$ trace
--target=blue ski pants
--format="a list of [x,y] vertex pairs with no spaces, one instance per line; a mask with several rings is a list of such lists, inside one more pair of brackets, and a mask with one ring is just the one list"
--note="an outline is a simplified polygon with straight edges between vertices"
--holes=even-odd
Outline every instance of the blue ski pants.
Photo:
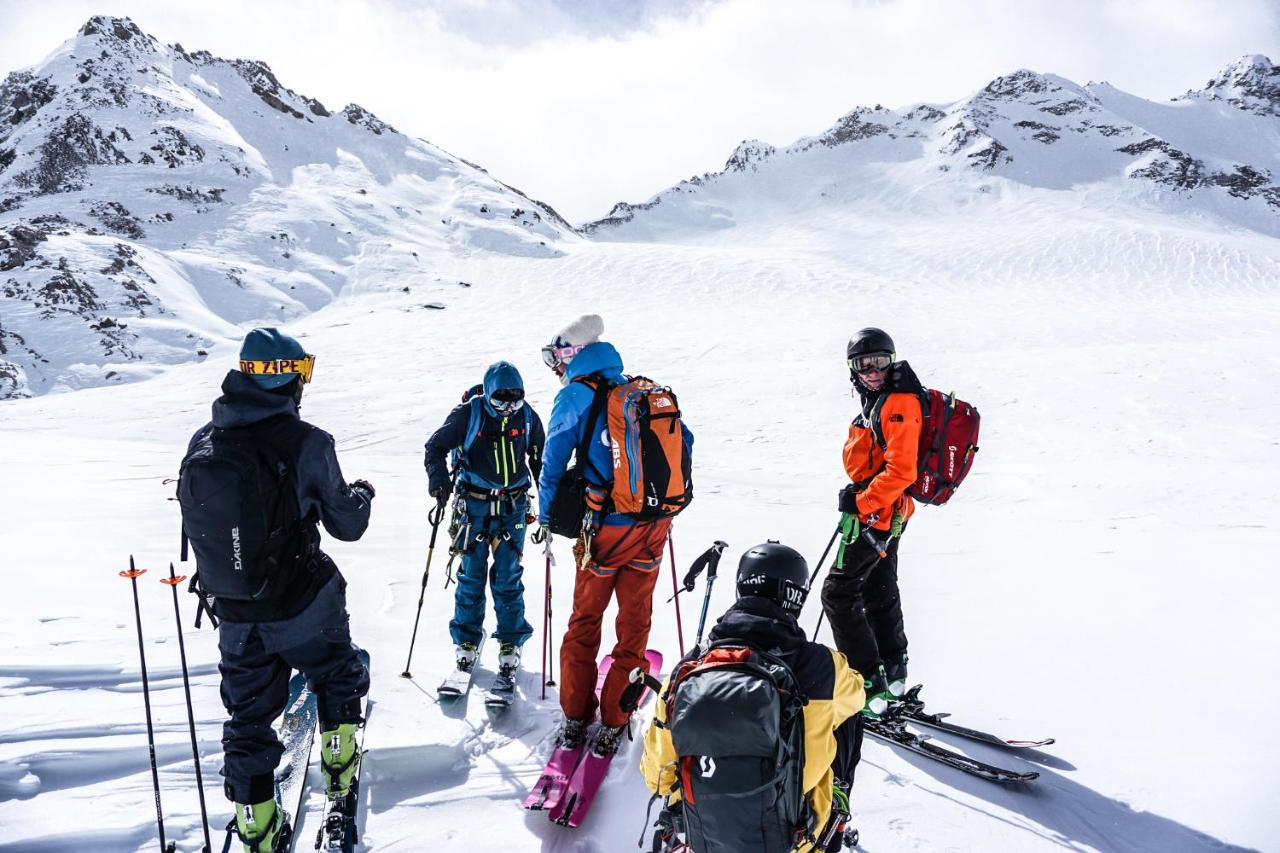
[[525,615],[524,589],[521,562],[526,532],[527,496],[513,500],[487,501],[465,496],[466,521],[459,535],[465,540],[459,544],[463,549],[462,566],[457,577],[454,616],[450,623],[450,633],[455,644],[481,642],[486,608],[486,580],[491,586],[497,623],[493,636],[500,641],[522,646],[534,632]]

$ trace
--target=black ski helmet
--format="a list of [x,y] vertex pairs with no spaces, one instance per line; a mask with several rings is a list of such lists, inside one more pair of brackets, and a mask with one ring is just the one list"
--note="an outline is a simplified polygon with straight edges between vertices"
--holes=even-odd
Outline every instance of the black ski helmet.
[[747,550],[740,559],[736,581],[737,596],[759,596],[773,600],[792,616],[799,616],[809,590],[809,573],[806,561],[799,552],[774,540],[770,540]]
[[849,341],[847,347],[847,360],[859,355],[865,355],[875,353],[885,353],[894,354],[896,350],[893,340],[888,334],[879,328],[869,327],[859,330]]

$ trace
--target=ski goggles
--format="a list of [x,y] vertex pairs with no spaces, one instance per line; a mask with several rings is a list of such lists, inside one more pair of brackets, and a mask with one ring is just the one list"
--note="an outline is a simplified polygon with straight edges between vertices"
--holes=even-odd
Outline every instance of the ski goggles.
[[580,345],[565,345],[559,346],[552,344],[543,347],[541,351],[544,363],[553,370],[572,360],[584,347]]
[[490,401],[494,403],[502,402],[507,403],[520,401],[524,399],[525,393],[523,389],[497,389],[490,396]]
[[239,364],[239,371],[250,375],[273,376],[295,374],[300,375],[303,384],[309,383],[312,377],[315,363],[315,356],[308,354],[299,358],[263,360],[250,360],[240,359]]
[[872,354],[859,355],[847,360],[851,371],[861,374],[885,371],[892,365],[893,357],[891,353],[870,353]]

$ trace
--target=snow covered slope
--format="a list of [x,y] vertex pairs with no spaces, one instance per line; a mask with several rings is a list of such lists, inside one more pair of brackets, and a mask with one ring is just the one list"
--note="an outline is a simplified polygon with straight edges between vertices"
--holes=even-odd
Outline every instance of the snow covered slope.
[[819,226],[828,216],[860,211],[870,220],[898,212],[908,216],[932,215],[939,207],[973,204],[978,194],[1047,191],[1076,196],[1068,203],[1091,207],[1099,202],[1214,217],[1270,235],[1280,235],[1280,69],[1263,56],[1247,56],[1227,68],[1204,88],[1162,105],[1134,97],[1104,83],[1081,86],[1058,76],[1023,70],[996,79],[973,96],[949,105],[918,104],[898,111],[879,107],[854,109],[821,134],[780,149],[755,139],[741,143],[720,171],[690,178],[640,204],[618,203],[607,218],[583,226],[594,238],[611,240],[700,239],[717,230],[802,218]]
[[[0,88],[0,399],[152,375],[161,364],[201,358],[213,343],[237,336],[237,324],[252,320],[286,322],[329,303],[346,287],[409,289],[426,302],[446,284],[435,272],[440,255],[484,251],[553,258],[560,243],[578,238],[556,212],[494,179],[482,169],[398,131],[353,103],[336,112],[281,85],[266,64],[162,46],[126,18],[97,17],[36,68],[11,73]],[[389,265],[399,255],[410,263]]]
[[[1267,725],[1280,701],[1274,621],[1279,404],[1267,391],[1280,376],[1280,241],[1169,216],[1140,220],[1070,209],[1017,207],[1004,244],[963,213],[817,245],[803,222],[754,247],[575,243],[553,261],[479,254],[442,261],[440,276],[474,283],[435,312],[401,291],[352,292],[288,326],[320,360],[302,412],[335,434],[346,477],[368,477],[379,488],[369,533],[361,543],[326,542],[348,579],[354,637],[372,653],[374,688],[364,835],[368,851],[573,851],[611,853],[635,849],[646,805],[633,751],[618,761],[589,821],[574,834],[518,808],[548,752],[556,702],[538,700],[539,631],[527,647],[519,700],[503,721],[490,721],[477,698],[459,708],[437,705],[432,689],[451,663],[447,632],[452,596],[437,552],[410,682],[401,679],[428,538],[422,442],[491,360],[510,357],[524,373],[533,405],[546,417],[557,385],[539,361],[537,348],[571,316],[599,310],[629,367],[675,386],[696,434],[696,500],[675,527],[681,569],[716,537],[732,543],[724,565],[765,537],[781,538],[815,561],[834,524],[842,439],[852,414],[842,350],[849,332],[869,322],[886,326],[924,381],[972,400],[984,414],[982,447],[972,477],[947,508],[921,510],[903,541],[901,574],[914,673],[938,708],[1011,736],[1056,735],[1059,744],[1026,760],[950,741],[977,756],[1043,772],[1033,787],[1002,789],[868,742],[853,799],[866,850],[1063,851],[1280,850],[1271,801],[1280,784],[1280,754]],[[0,412],[6,618],[0,622],[0,849],[28,852],[155,849],[129,584],[115,575],[133,552],[151,572],[141,582],[169,829],[183,849],[198,849],[198,818],[168,591],[153,580],[177,554],[177,505],[166,499],[187,437],[203,422],[235,350],[227,346],[203,363],[180,365],[149,381],[10,402]],[[207,787],[217,823],[229,816],[217,781],[221,719],[213,632],[187,630]],[[574,578],[567,543],[558,539],[553,643],[560,647]],[[665,593],[656,602],[652,643],[675,659],[677,627]],[[532,548],[524,561],[532,621],[540,625],[543,565]],[[715,586],[713,616],[732,600],[732,583]],[[692,634],[696,595],[684,602],[685,638]],[[816,595],[801,620],[810,630],[818,617]]]

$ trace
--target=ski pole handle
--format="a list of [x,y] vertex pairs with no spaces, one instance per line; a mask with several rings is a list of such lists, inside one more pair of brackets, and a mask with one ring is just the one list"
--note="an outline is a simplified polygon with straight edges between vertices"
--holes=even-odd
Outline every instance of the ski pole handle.
[[668,601],[669,604],[680,592],[691,592],[695,587],[697,578],[704,570],[709,568],[707,577],[711,578],[715,576],[720,558],[723,552],[729,545],[717,539],[714,544],[699,556],[693,563],[673,595]]

